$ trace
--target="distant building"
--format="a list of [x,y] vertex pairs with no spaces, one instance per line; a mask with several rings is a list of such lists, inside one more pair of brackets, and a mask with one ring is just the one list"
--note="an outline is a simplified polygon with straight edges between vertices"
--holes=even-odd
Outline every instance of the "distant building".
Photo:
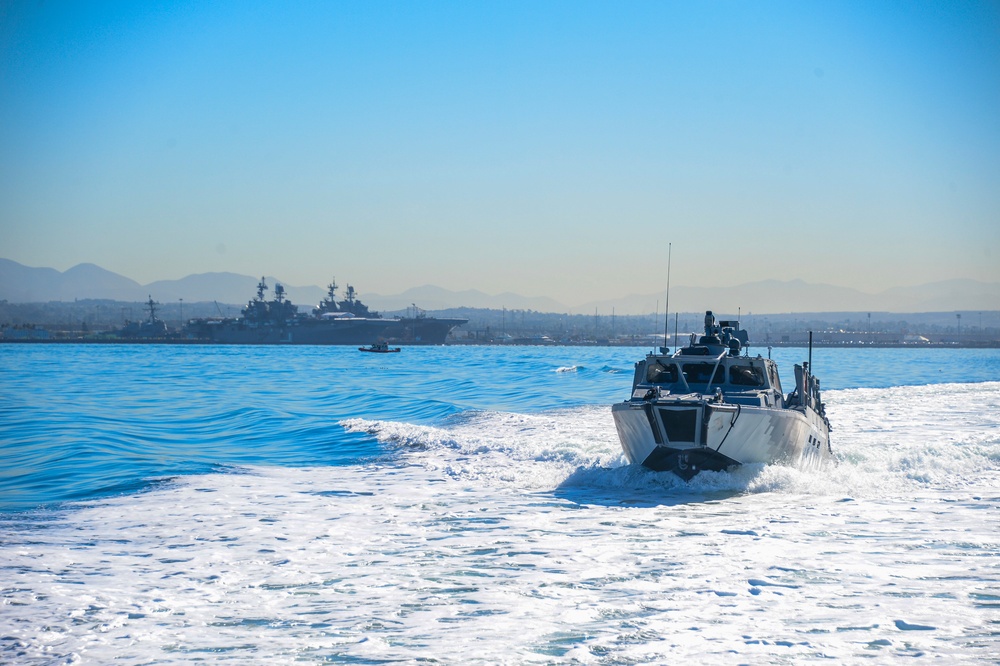
[[47,329],[31,326],[19,327],[5,327],[0,330],[0,338],[11,340],[26,340],[31,339],[46,340],[52,337],[50,333]]

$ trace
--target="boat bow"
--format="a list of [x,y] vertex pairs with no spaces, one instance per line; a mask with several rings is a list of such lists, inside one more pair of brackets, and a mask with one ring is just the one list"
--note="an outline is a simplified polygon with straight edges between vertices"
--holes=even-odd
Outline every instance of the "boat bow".
[[802,467],[819,466],[832,457],[829,441],[830,428],[819,393],[819,380],[810,374],[809,362],[796,366],[796,388],[786,397],[782,392],[777,365],[769,358],[748,355],[748,336],[735,320],[716,323],[713,314],[707,312],[705,335],[671,355],[665,348],[636,363],[631,398],[611,408],[624,453],[631,463],[639,463],[658,471],[671,471],[686,480],[703,470],[721,471],[740,464],[785,462]]

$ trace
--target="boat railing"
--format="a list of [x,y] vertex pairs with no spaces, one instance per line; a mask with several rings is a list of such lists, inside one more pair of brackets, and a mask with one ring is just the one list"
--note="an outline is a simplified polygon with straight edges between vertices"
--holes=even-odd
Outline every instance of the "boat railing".
[[[714,382],[715,376],[722,359],[726,357],[729,352],[725,351],[716,357],[712,372],[709,377],[708,385],[706,390],[706,394],[710,394],[712,391],[712,386]],[[720,384],[725,382],[725,376],[723,376],[723,380]]]
[[[684,370],[684,361],[693,362],[699,357],[686,357],[676,353],[669,357],[670,362],[676,369],[676,382],[680,385],[679,387],[685,394],[698,393],[705,395],[710,394],[715,384],[721,385],[726,383],[725,373],[719,382],[714,381],[722,360],[728,355],[726,351],[713,358],[702,357],[696,361],[698,365],[712,364],[711,372],[708,376],[707,385],[704,390],[697,390],[691,386]],[[636,377],[635,386],[642,384],[651,384],[656,383],[648,379],[649,375],[645,372],[642,378]],[[647,359],[647,364],[654,363],[666,368],[660,357],[650,355]]]

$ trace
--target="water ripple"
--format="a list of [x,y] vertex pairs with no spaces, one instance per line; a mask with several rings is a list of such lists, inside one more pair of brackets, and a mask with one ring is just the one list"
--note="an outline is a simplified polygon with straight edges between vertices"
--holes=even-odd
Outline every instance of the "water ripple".
[[[340,347],[259,347],[64,345],[3,345],[0,354],[0,512],[133,491],[160,479],[243,465],[350,465],[383,458],[394,451],[377,433],[337,425],[352,419],[378,423],[380,429],[424,427],[458,432],[457,448],[494,456],[496,465],[489,474],[517,476],[512,467],[530,461],[562,460],[569,477],[581,481],[589,468],[618,464],[620,454],[606,406],[627,396],[632,363],[647,350],[634,348],[448,347],[408,348],[390,360]],[[1000,353],[975,350],[818,350],[814,361],[826,386],[877,386],[891,374],[897,384],[936,382],[948,395],[963,396],[948,403],[954,417],[974,424],[983,408],[1000,414],[1000,405],[984,384],[943,385],[959,371],[974,381],[1000,376]],[[886,465],[916,484],[960,483],[967,470],[987,458],[995,468],[1000,456],[987,429],[971,439],[954,438],[937,428],[936,449],[840,447],[842,457],[857,468]],[[829,402],[837,436],[848,417],[863,424],[855,436],[862,440],[911,435],[918,430],[936,430],[939,389],[897,389],[852,388]],[[773,471],[758,478],[761,489],[792,482]],[[472,461],[455,461],[451,474],[471,473]],[[774,350],[795,360],[802,350]]]

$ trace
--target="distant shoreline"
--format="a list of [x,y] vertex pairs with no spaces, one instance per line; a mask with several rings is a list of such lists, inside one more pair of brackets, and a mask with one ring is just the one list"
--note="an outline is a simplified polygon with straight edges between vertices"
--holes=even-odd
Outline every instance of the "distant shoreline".
[[[69,344],[124,345],[189,345],[227,347],[257,346],[292,347],[314,346],[319,347],[353,347],[356,345],[308,345],[263,343],[259,344],[233,344],[219,343],[209,340],[181,338],[172,339],[168,338],[59,338],[39,339],[35,338],[9,339],[0,338],[0,344],[48,344],[65,345]],[[953,342],[904,343],[900,342],[849,342],[845,343],[813,342],[813,348],[867,349],[871,348],[940,349],[1000,349],[1000,340],[974,343]],[[456,340],[440,345],[401,344],[402,347],[427,347],[432,346],[465,347],[617,347],[641,348],[650,346],[629,341],[623,342],[600,341],[562,342],[493,342]],[[808,348],[808,343],[796,342],[773,342],[768,345],[751,345],[747,348],[758,353],[769,348]]]

